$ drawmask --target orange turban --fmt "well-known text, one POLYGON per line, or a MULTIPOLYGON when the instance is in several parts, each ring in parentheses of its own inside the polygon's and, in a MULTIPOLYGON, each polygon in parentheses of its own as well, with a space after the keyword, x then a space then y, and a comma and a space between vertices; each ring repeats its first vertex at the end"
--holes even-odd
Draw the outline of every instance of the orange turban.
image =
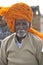
MULTIPOLYGON (((31 8, 29 8, 31 7, 26 4, 22 3, 18 3, 16 4, 15 4, 9 8, 9 9, 6 15, 6 21, 7 25, 11 31, 11 32, 15 32, 15 28, 14 30, 15 26, 15 21, 18 19, 24 19, 28 21, 29 22, 31 22, 33 18, 33 13, 31 8)), ((38 36, 43 40, 43 34, 42 34, 34 29, 32 28, 31 27, 28 31, 32 33, 37 35, 38 36)))
POLYGON ((15 4, 9 8, 9 12, 8 10, 6 17, 6 22, 10 30, 13 32, 15 31, 14 28, 15 24, 15 20, 20 19, 24 19, 28 21, 29 22, 31 22, 33 17, 33 13, 31 8, 26 4, 22 3, 18 3, 16 4, 15 4))

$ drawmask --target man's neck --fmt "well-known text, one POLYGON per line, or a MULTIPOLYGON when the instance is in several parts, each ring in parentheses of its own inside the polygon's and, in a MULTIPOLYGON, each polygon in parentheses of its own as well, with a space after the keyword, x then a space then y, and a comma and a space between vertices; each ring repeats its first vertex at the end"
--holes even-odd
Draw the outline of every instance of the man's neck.
POLYGON ((18 37, 16 34, 16 37, 19 43, 23 42, 21 41, 27 36, 22 37, 18 37))

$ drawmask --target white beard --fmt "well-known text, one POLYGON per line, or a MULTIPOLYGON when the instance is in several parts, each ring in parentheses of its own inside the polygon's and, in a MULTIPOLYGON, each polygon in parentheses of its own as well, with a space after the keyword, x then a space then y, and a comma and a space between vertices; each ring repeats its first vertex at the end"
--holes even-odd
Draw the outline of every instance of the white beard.
POLYGON ((27 33, 27 31, 23 30, 18 30, 17 33, 16 33, 18 37, 25 37, 27 33))

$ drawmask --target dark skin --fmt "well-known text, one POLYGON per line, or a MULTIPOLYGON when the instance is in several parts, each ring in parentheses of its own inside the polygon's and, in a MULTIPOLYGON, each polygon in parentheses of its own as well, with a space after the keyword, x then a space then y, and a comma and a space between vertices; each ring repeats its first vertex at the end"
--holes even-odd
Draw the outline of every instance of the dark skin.
POLYGON ((21 43, 22 39, 23 39, 27 36, 22 37, 18 37, 16 34, 16 37, 19 43, 21 43))
POLYGON ((18 30, 21 29, 19 30, 23 29, 27 31, 27 29, 30 28, 31 24, 29 21, 29 27, 27 25, 27 21, 26 24, 24 19, 24 22, 20 23, 22 21, 21 19, 20 22, 16 22, 16 29, 15 27, 16 31, 16 37, 19 43, 21 43, 22 39, 23 39, 27 36, 26 35, 23 37, 21 37, 17 36, 17 30, 18 30), (24 25, 24 26, 23 27, 23 25, 24 25))

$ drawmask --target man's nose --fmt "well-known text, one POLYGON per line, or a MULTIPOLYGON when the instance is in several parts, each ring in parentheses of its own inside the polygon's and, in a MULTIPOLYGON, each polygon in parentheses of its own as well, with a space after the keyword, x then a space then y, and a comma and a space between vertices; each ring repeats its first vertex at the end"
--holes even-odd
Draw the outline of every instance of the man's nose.
POLYGON ((20 29, 23 29, 23 25, 21 23, 20 25, 20 29))

